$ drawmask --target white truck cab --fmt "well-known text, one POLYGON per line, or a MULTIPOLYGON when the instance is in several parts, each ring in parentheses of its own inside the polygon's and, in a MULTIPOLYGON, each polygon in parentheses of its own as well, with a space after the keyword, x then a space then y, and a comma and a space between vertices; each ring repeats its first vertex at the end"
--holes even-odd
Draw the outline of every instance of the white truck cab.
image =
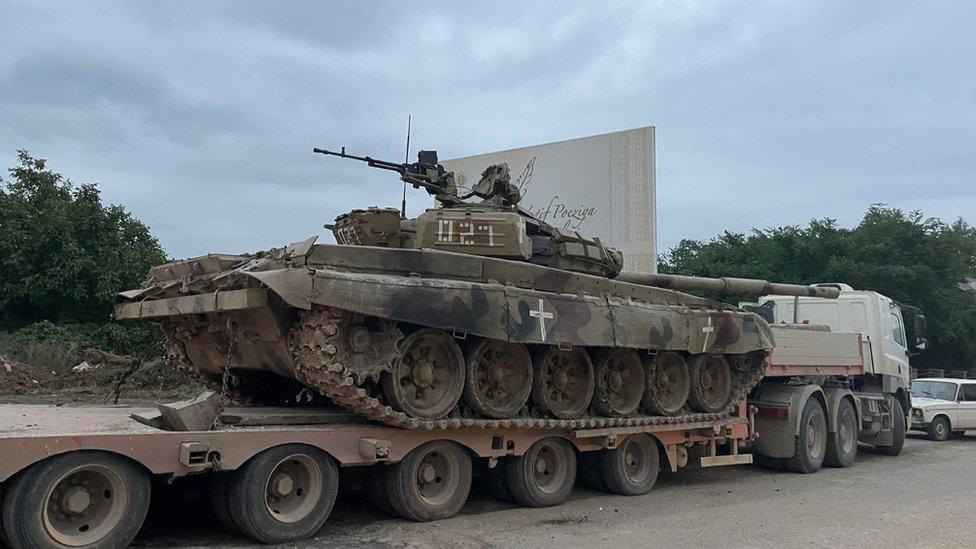
MULTIPOLYGON (((762 296, 757 303, 764 308, 772 308, 772 323, 783 323, 825 325, 834 332, 863 334, 865 373, 879 376, 885 393, 895 393, 899 387, 907 389, 910 383, 909 351, 902 311, 898 304, 884 295, 871 291, 855 290, 847 284, 832 283, 817 285, 834 287, 840 290, 840 296, 836 299, 782 296, 762 296)), ((924 340, 920 340, 915 347, 924 349, 924 340)))

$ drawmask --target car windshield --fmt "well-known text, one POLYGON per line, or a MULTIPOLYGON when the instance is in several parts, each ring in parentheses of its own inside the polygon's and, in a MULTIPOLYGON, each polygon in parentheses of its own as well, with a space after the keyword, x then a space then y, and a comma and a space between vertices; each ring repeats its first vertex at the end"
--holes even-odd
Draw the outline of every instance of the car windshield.
POLYGON ((911 388, 911 396, 918 397, 931 398, 945 400, 954 400, 956 395, 957 386, 955 383, 935 381, 913 381, 911 388))

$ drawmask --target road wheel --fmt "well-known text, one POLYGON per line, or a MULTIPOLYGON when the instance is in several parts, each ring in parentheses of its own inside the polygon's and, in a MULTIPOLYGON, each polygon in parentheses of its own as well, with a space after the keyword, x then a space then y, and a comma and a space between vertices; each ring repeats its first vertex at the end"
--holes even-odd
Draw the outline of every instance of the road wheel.
POLYGON ((845 398, 840 403, 837 414, 837 427, 836 432, 829 436, 825 459, 825 464, 834 467, 850 467, 854 463, 857 453, 858 419, 854 407, 849 400, 845 398))
POLYGON ((392 507, 404 518, 420 522, 425 522, 453 517, 461 510, 469 494, 472 481, 472 464, 470 456, 466 450, 456 443, 448 441, 432 441, 419 446, 410 452, 398 463, 391 466, 387 473, 387 489, 392 507))
POLYGON ((658 476, 660 465, 660 457, 657 443, 650 435, 642 433, 630 436, 622 444, 611 450, 605 450, 601 460, 601 468, 602 477, 610 492, 620 495, 641 495, 647 493, 653 488, 658 476))
POLYGON ((561 419, 577 419, 584 415, 593 395, 594 383, 593 367, 587 352, 581 348, 563 350, 556 347, 542 347, 533 358, 533 383, 532 398, 535 403, 552 416, 561 419))
POLYGON ((601 460, 604 450, 583 452, 579 454, 578 471, 578 477, 584 486, 593 490, 605 492, 610 491, 603 479, 601 468, 601 460))
POLYGON ((506 463, 504 460, 500 460, 494 468, 486 468, 485 477, 488 489, 492 496, 501 501, 508 503, 516 503, 507 484, 505 471, 506 463))
POLYGON ((710 413, 718 413, 727 409, 731 400, 732 382, 730 367, 724 357, 711 355, 695 355, 689 363, 690 379, 690 388, 688 401, 692 408, 699 412, 710 413))
POLYGON ((521 456, 514 457, 506 468, 506 475, 510 491, 517 502, 529 507, 547 507, 561 504, 570 496, 575 482, 577 464, 575 451, 565 439, 555 437, 538 440, 521 456))
POLYGON ((786 467, 791 471, 799 473, 813 473, 819 470, 825 458, 827 442, 827 425, 823 409, 818 401, 814 398, 809 398, 802 411, 800 419, 799 434, 796 438, 794 456, 785 461, 786 467))
POLYGON ((422 329, 409 334, 399 345, 401 356, 394 362, 392 372, 385 372, 382 376, 383 393, 394 408, 412 417, 431 420, 442 418, 452 411, 460 399, 464 388, 465 366, 463 354, 451 335, 436 329, 422 329))
POLYGON ((335 503, 338 489, 338 467, 334 459, 318 448, 300 444, 287 444, 268 449, 249 460, 235 474, 229 486, 231 513, 246 534, 264 543, 282 543, 295 541, 311 537, 325 524, 335 503))
POLYGON ((388 466, 381 464, 377 464, 369 468, 367 472, 366 485, 367 493, 371 502, 376 509, 385 515, 393 517, 399 515, 391 504, 389 494, 387 490, 387 481, 386 479, 388 466))
POLYGON ((631 349, 604 349, 595 353, 593 361, 594 369, 594 388, 593 405, 598 414, 609 417, 625 417, 633 415, 641 404, 645 383, 645 374, 639 355, 631 349))
POLYGON ((931 440, 941 442, 946 440, 949 438, 950 430, 950 426, 948 420, 941 416, 940 416, 933 419, 933 420, 929 425, 927 430, 928 436, 931 440))
POLYGON ((211 504, 215 514, 220 522, 227 530, 237 533, 243 533, 243 530, 232 514, 231 507, 229 487, 234 473, 229 472, 211 473, 210 495, 211 497, 211 504))
POLYGON ((876 446, 875 451, 883 455, 896 456, 900 454, 904 446, 906 430, 906 416, 903 408, 898 400, 893 397, 889 397, 889 406, 892 416, 892 444, 888 446, 876 446))
POLYGON ((688 399, 691 383, 688 365, 685 360, 679 353, 666 352, 653 356, 649 356, 645 359, 646 365, 646 383, 643 400, 645 407, 653 414, 671 416, 680 412, 688 399))
POLYGON ((510 418, 517 414, 525 405, 531 393, 533 373, 531 357, 525 345, 490 339, 480 339, 468 348, 465 354, 465 364, 466 370, 464 392, 465 403, 482 416, 499 419, 510 418))
POLYGON ((150 504, 150 483, 147 473, 132 461, 114 454, 84 451, 59 455, 31 466, 13 481, 3 501, 3 523, 10 545, 14 547, 54 548, 90 546, 101 547, 127 547, 141 528, 150 504))

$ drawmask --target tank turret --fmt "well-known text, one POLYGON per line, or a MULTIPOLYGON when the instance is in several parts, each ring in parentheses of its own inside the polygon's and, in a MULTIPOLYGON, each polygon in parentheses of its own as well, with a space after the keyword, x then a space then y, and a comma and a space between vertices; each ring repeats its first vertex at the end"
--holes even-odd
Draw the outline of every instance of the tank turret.
POLYGON ((682 291, 699 290, 731 294, 780 295, 837 299, 841 292, 835 287, 773 283, 764 280, 728 277, 715 278, 665 274, 655 274, 631 272, 622 272, 616 277, 618 281, 682 291))

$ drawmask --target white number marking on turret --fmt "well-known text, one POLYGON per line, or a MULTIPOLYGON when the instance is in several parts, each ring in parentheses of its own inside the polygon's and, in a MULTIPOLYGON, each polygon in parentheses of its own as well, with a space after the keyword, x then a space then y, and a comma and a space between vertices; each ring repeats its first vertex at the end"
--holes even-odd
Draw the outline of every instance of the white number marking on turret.
POLYGON ((542 298, 539 299, 539 310, 530 310, 529 313, 530 317, 538 318, 540 333, 542 341, 546 341, 547 337, 545 322, 546 319, 553 319, 555 315, 551 312, 546 312, 544 309, 544 302, 542 298))

